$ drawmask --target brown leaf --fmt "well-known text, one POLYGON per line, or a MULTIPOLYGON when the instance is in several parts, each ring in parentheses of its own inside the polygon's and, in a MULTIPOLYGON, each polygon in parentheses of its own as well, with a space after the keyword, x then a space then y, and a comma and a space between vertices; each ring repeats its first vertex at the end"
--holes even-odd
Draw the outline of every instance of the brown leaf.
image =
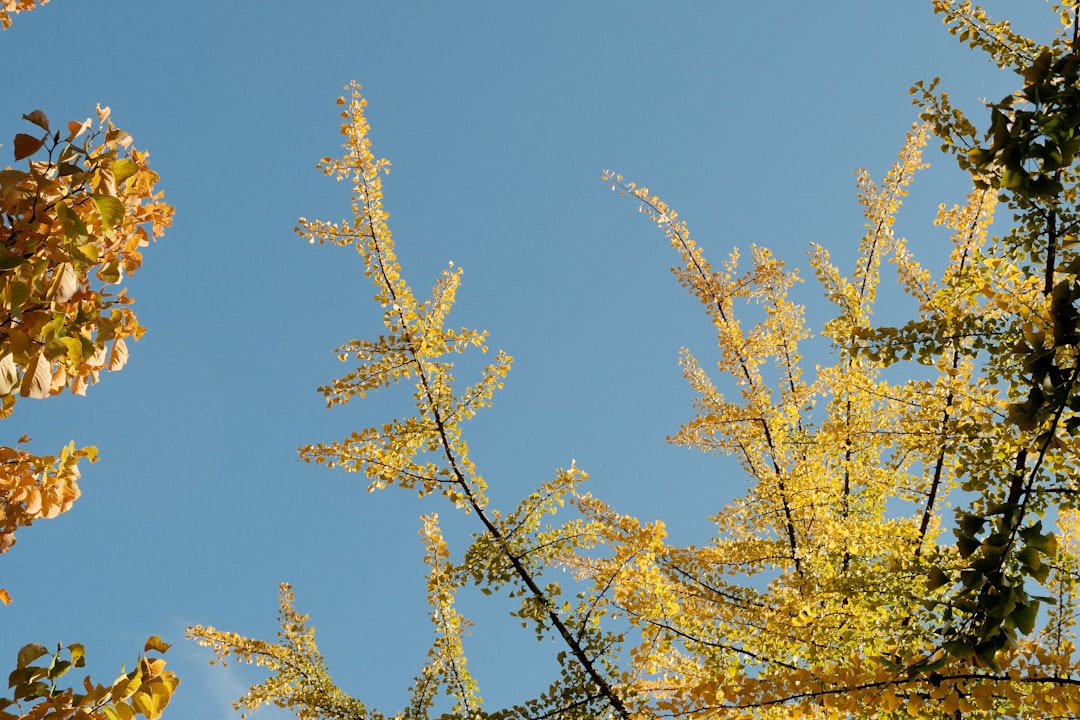
POLYGON ((48 119, 44 112, 39 109, 36 109, 29 114, 25 114, 21 117, 26 120, 31 122, 44 130, 48 133, 50 131, 48 119))
POLYGON ((14 159, 17 161, 30 156, 37 152, 44 144, 45 138, 36 138, 27 134, 19 133, 14 137, 14 159))

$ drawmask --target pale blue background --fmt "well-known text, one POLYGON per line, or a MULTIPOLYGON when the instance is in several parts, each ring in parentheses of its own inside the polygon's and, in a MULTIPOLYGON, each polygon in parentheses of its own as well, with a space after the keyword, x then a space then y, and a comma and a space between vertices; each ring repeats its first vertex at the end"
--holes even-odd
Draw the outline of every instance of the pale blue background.
MULTIPOLYGON (((482 327, 517 360, 505 390, 467 433, 496 503, 507 508, 572 458, 593 476, 592 491, 644 519, 664 518, 676 542, 702 542, 712 526, 707 521, 745 482, 734 464, 665 445, 664 438, 689 416, 689 395, 675 362, 681 345, 710 358, 711 326, 665 270, 675 259, 661 234, 599 180, 608 167, 657 191, 680 212, 715 263, 734 245, 765 244, 800 268, 811 241, 849 260, 862 230, 852 171, 865 165, 880 179, 916 116, 906 89, 935 75, 979 121, 978 98, 998 99, 1016 84, 949 36, 926 2, 462 2, 53 0, 0 36, 4 79, 0 132, 6 164, 21 114, 41 107, 57 125, 90 115, 99 101, 151 156, 177 220, 130 285, 147 332, 122 373, 107 376, 87 397, 22 402, 0 435, 8 444, 28 431, 38 452, 53 451, 70 439, 99 446, 103 460, 84 472, 83 497, 67 515, 20 532, 18 545, 0 560, 0 580, 16 601, 1 611, 0 666, 8 667, 24 642, 84 642, 97 678, 109 681, 152 632, 175 644, 168 661, 184 680, 167 718, 233 718, 229 703, 256 674, 206 667, 207 653, 182 639, 185 626, 199 622, 267 638, 275 632, 276 584, 291 581, 340 685, 390 714, 400 707, 429 640, 417 516, 442 507, 396 491, 368 496, 360 478, 298 464, 296 445, 340 436, 408 408, 406 392, 327 412, 313 388, 345 370, 330 354, 339 341, 378 332, 380 316, 352 251, 310 247, 291 232, 297 216, 335 220, 348 214, 346 190, 313 170, 314 161, 339 149, 336 97, 351 78, 365 86, 376 154, 394 163, 385 188, 400 259, 418 294, 451 259, 466 272, 453 322, 482 327)), ((470 661, 492 710, 543 688, 555 646, 537 644, 494 602, 467 603, 477 621, 470 661)), ((937 202, 959 202, 968 186, 951 161, 929 154, 938 165, 919 180, 899 229, 927 259, 942 259, 947 236, 929 226, 937 202)), ((1041 0, 992 3, 1017 15, 1019 29, 1045 36, 1056 21, 1041 0)), ((819 326, 820 293, 811 278, 797 291, 819 326)))

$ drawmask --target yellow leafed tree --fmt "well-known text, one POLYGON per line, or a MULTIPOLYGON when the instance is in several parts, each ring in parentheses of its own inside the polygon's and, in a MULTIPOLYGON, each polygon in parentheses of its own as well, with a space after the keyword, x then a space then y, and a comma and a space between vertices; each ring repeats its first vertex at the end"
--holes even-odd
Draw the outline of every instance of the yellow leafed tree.
MULTIPOLYGON (((148 153, 133 148, 131 137, 111 123, 109 109, 98 107, 96 117, 54 128, 41 109, 23 115, 27 131, 16 134, 12 146, 15 161, 26 165, 0 171, 0 419, 11 416, 18 398, 43 399, 66 390, 83 395, 103 370, 119 371, 128 359, 127 340, 136 340, 144 333, 122 281, 141 266, 143 249, 170 225, 173 211, 156 188, 159 176, 148 167, 148 153)), ((159 718, 178 684, 175 674, 164 669, 165 661, 148 653, 163 653, 169 646, 156 637, 148 639, 133 669, 106 686, 86 678, 78 688, 63 687, 62 679, 71 669, 85 666, 82 644, 58 645, 54 652, 34 642, 19 649, 8 683, 9 694, 0 698, 0 720, 19 717, 83 720, 128 720, 136 715, 159 718)), ((0 447, 0 554, 14 547, 18 528, 65 513, 79 496, 79 460, 96 461, 97 448, 68 445, 54 455, 35 455, 26 448, 30 438, 23 436, 15 447, 0 447)), ((5 29, 12 23, 8 14, 30 9, 47 0, 9 0, 0 11, 0 22, 5 29)), ((0 587, 0 603, 11 603, 9 591, 0 587)))
MULTIPOLYGON (((131 137, 110 123, 108 108, 98 108, 97 118, 71 123, 56 131, 40 109, 23 116, 31 130, 14 136, 14 160, 27 162, 26 169, 4 168, 0 177, 0 419, 11 416, 18 398, 44 399, 65 389, 83 395, 103 370, 118 371, 128 360, 127 339, 138 339, 143 332, 121 280, 141 267, 141 250, 170 225, 173 209, 164 203, 146 153, 133 148, 131 137)), ((72 668, 84 666, 84 648, 76 642, 53 652, 36 643, 21 648, 9 680, 10 696, 0 698, 0 717, 110 718, 159 717, 179 682, 161 659, 141 656, 134 670, 122 674, 112 685, 99 685, 87 679, 79 691, 61 686, 58 681, 72 668)), ((17 529, 65 513, 79 496, 79 460, 96 461, 97 448, 68 445, 55 455, 36 456, 27 450, 25 435, 16 447, 0 447, 0 553, 14 547, 17 529)), ((164 652, 169 645, 151 637, 143 651, 164 652)), ((8 591, 0 588, 0 601, 11 602, 8 591)))
POLYGON ((453 354, 487 347, 486 333, 446 326, 461 270, 446 269, 427 300, 418 300, 402 276, 382 205, 381 174, 389 165, 372 154, 358 86, 342 99, 346 154, 321 162, 324 171, 353 185, 352 221, 300 221, 299 232, 310 241, 355 247, 382 309, 387 334, 338 348, 353 369, 321 390, 331 406, 405 380, 415 386, 413 413, 301 451, 304 460, 364 473, 372 490, 392 485, 442 497, 476 521, 474 540, 462 558, 452 558, 433 514, 422 518, 434 642, 402 708, 388 716, 372 710, 334 685, 307 622, 284 587, 279 640, 266 642, 198 625, 189 634, 218 655, 264 666, 271 676, 238 701, 244 711, 272 702, 305 718, 923 718, 1074 717, 1080 714, 1080 668, 1076 652, 1080 419, 1080 214, 1076 209, 1080 147, 1080 21, 1075 3, 1057 3, 1058 33, 1047 46, 1021 36, 971 3, 934 2, 949 31, 1021 77, 1020 90, 988 108, 990 126, 982 132, 932 82, 912 88, 920 113, 891 169, 879 182, 860 171, 857 192, 867 223, 853 270, 837 268, 823 247, 811 247, 808 266, 833 312, 816 330, 792 295, 802 277, 760 246, 712 265, 675 211, 648 190, 607 171, 603 179, 654 219, 680 257, 676 278, 703 306, 716 334, 720 360, 713 371, 684 350, 682 368, 697 397, 692 416, 671 439, 679 445, 737 458, 747 477, 746 493, 714 514, 716 534, 700 546, 671 546, 663 523, 630 517, 581 489, 587 475, 572 464, 507 513, 492 509, 465 440, 465 421, 490 401, 509 370, 510 358, 500 352, 472 386, 454 382, 453 354), (561 645, 558 673, 545 693, 507 708, 487 709, 466 664, 468 622, 455 605, 456 590, 470 584, 518 599, 515 616, 561 645), (950 233, 951 247, 942 273, 930 273, 892 227, 932 135, 972 178, 972 190, 960 205, 942 205, 935 222, 950 233), (884 276, 893 274, 915 311, 904 326, 878 326, 872 315, 884 276), (832 347, 829 365, 807 366, 799 348, 815 333, 832 347), (548 581, 554 570, 571 570, 575 580, 548 581))

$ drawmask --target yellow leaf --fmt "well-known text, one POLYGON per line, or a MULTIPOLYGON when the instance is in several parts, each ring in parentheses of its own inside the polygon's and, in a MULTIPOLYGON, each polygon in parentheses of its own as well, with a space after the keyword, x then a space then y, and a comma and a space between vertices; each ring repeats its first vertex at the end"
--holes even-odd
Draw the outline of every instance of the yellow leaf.
POLYGON ((117 338, 114 343, 112 351, 110 355, 109 370, 114 371, 120 370, 126 363, 128 358, 128 352, 125 341, 121 338, 117 338))
POLYGON ((41 399, 48 397, 52 379, 51 364, 45 356, 43 351, 31 360, 24 373, 20 389, 20 396, 41 399))
POLYGON ((16 364, 13 355, 9 353, 0 360, 0 396, 7 395, 10 393, 18 382, 18 373, 16 364))
MULTIPOLYGON (((147 639, 144 645, 144 652, 148 652, 152 650, 163 653, 167 651, 171 646, 171 644, 165 642, 157 635, 153 635, 147 639)), ((165 661, 161 661, 163 666, 165 661)))
POLYGON ((54 278, 51 289, 51 299, 56 302, 67 302, 75 293, 78 288, 78 275, 70 263, 63 263, 55 270, 54 278))

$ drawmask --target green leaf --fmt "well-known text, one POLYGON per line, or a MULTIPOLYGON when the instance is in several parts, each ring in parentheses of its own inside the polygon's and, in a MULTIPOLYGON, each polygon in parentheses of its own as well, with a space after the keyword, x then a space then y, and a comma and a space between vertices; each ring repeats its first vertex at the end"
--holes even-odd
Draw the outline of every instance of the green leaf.
POLYGON ((982 665, 995 670, 999 668, 996 659, 999 648, 996 643, 981 643, 974 649, 974 653, 978 662, 982 665))
POLYGON ((135 174, 138 170, 138 165, 134 162, 125 158, 119 158, 110 165, 112 172, 117 183, 120 183, 135 174))
POLYGON ((1027 603, 1029 604, 1018 605, 1008 616, 1005 621, 1007 626, 1014 627, 1021 633, 1026 635, 1033 630, 1036 622, 1039 607, 1038 603, 1027 603))
POLYGON ((927 589, 931 591, 935 590, 949 583, 949 577, 939 568, 934 566, 927 575, 927 589))
POLYGON ((960 518, 959 524, 960 524, 959 532, 969 536, 973 536, 980 532, 986 523, 986 518, 969 513, 964 513, 960 518))
POLYGON ((967 558, 978 549, 981 545, 978 539, 967 535, 961 535, 958 537, 957 544, 958 552, 962 558, 967 558))
POLYGON ((1023 537, 1025 544, 1029 547, 1033 547, 1043 554, 1049 556, 1053 556, 1057 554, 1058 546, 1056 538, 1053 532, 1044 534, 1033 534, 1029 537, 1023 537))
POLYGON ((110 229, 118 225, 122 220, 125 213, 125 209, 122 202, 114 196, 99 194, 95 194, 91 196, 101 216, 103 222, 106 228, 110 229))
POLYGON ((1035 572, 1039 570, 1041 566, 1041 554, 1037 549, 1029 545, 1023 548, 1016 556, 1018 560, 1024 568, 1031 572, 1035 572))
POLYGON ((5 249, 0 249, 0 270, 9 270, 17 268, 25 262, 25 259, 19 255, 10 253, 5 249))
POLYGON ((52 664, 49 670, 48 676, 51 681, 62 676, 72 667, 72 662, 65 660, 58 660, 52 664))
POLYGON ((974 650, 965 642, 958 640, 952 640, 944 643, 942 647, 949 655, 958 659, 970 659, 974 654, 974 650))
POLYGON ((101 267, 101 268, 97 273, 97 277, 104 282, 109 283, 118 283, 121 277, 120 270, 120 266, 117 261, 113 261, 101 267))
POLYGON ((66 239, 81 240, 86 238, 88 234, 85 224, 79 216, 70 208, 64 202, 57 205, 57 215, 61 221, 66 239))
POLYGON ((947 653, 932 661, 928 659, 910 668, 913 673, 928 673, 935 672, 943 668, 948 662, 949 655, 947 653))
POLYGON ((83 644, 79 643, 72 643, 68 647, 73 663, 75 667, 83 667, 85 664, 85 649, 83 644))

